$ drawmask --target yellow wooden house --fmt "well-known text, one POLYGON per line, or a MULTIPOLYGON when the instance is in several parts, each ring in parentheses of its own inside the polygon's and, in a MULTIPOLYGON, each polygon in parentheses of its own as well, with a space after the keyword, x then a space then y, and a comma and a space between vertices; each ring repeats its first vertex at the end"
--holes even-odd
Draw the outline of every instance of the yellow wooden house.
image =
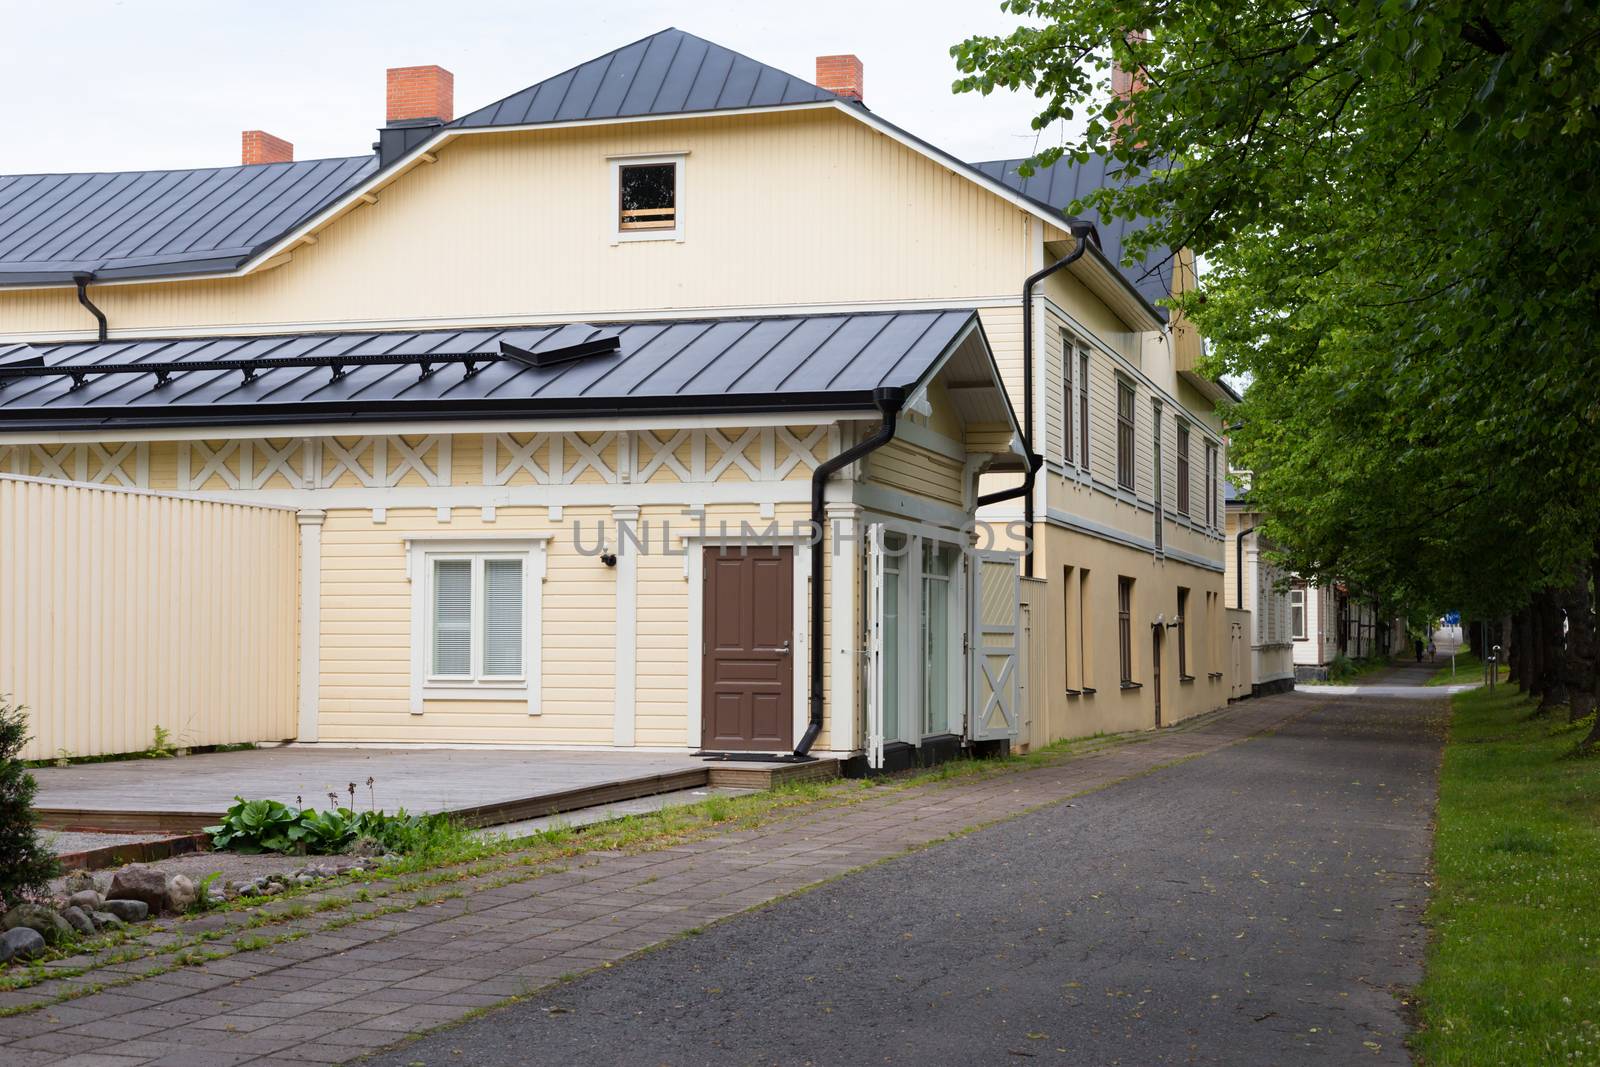
POLYGON ((35 757, 136 749, 164 714, 189 745, 288 739, 309 743, 577 746, 839 756, 889 768, 928 753, 1170 723, 1224 702, 1219 388, 1195 372, 1199 341, 1156 302, 1193 273, 1182 255, 1151 281, 1117 262, 1118 234, 1071 216, 1006 163, 970 165, 891 125, 866 107, 854 57, 823 57, 817 85, 678 30, 665 30, 456 117, 449 73, 433 66, 389 71, 389 112, 372 155, 296 162, 287 142, 250 130, 242 165, 201 170, 0 177, 0 657, 0 687, 36 710, 35 757), (207 581, 173 584, 149 560, 178 545, 207 581), (151 666, 178 639, 215 649, 174 676, 151 666), (112 642, 103 621, 109 604, 135 624, 112 642))

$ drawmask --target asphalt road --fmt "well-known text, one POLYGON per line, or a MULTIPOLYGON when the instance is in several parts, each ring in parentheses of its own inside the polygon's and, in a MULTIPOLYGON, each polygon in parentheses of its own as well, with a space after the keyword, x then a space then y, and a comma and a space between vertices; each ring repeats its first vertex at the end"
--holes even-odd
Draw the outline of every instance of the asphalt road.
POLYGON ((1408 1063, 1398 990, 1420 980, 1421 926, 1444 705, 1437 701, 1303 694, 1270 699, 1306 701, 1310 713, 1276 732, 863 871, 383 1055, 377 1063, 442 1065, 953 1064, 1201 1064, 1408 1063))

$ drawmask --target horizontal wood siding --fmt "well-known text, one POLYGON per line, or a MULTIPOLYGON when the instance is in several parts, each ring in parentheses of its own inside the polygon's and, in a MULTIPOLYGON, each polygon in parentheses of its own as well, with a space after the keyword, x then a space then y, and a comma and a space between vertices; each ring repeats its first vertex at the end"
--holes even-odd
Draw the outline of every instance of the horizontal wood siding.
POLYGON ((0 692, 29 709, 32 736, 22 755, 31 759, 131 752, 150 748, 159 725, 175 745, 185 747, 285 739, 295 736, 297 649, 297 527, 293 512, 78 486, 0 479, 0 692))
POLYGON ((868 456, 866 475, 869 480, 956 507, 963 505, 963 464, 948 457, 900 440, 895 440, 868 456))

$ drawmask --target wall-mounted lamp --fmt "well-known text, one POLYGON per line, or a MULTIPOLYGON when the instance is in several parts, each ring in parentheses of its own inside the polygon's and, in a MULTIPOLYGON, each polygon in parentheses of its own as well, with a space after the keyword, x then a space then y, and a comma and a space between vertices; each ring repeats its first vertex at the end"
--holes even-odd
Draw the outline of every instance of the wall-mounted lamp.
POLYGON ((614 568, 617 564, 618 556, 613 552, 603 552, 600 556, 600 560, 605 566, 614 568))

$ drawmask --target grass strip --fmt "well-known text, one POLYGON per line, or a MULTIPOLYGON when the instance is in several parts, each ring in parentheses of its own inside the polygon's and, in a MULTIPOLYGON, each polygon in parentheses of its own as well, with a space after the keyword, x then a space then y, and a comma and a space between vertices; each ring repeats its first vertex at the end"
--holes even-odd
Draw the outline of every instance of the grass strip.
POLYGON ((1456 693, 1441 773, 1434 860, 1435 892, 1427 914, 1432 933, 1413 1044, 1423 1062, 1432 1065, 1600 1063, 1600 761, 1573 755, 1589 725, 1566 723, 1564 715, 1532 717, 1534 704, 1507 686, 1456 693))
MULTIPOLYGON (((1428 686, 1440 686, 1481 682, 1485 679, 1485 664, 1464 645, 1455 658, 1454 671, 1447 656, 1440 656, 1441 665, 1424 684, 1428 686)), ((1509 673, 1509 666, 1503 662, 1498 665, 1499 680, 1504 681, 1509 673)))

